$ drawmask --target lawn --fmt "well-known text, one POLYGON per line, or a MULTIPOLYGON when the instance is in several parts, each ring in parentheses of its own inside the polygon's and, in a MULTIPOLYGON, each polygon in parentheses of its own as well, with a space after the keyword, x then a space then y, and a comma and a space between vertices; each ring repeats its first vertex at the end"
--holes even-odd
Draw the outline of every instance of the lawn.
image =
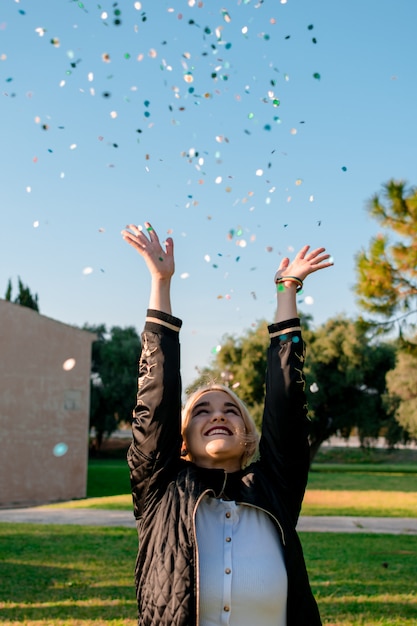
MULTIPOLYGON (((136 605, 133 576, 137 545, 137 535, 135 529, 67 526, 12 524, 1 523, 0 530, 0 620, 3 626, 136 626, 136 605)), ((328 626, 415 626, 417 622, 416 564, 417 560, 417 536, 361 534, 317 533, 300 533, 313 590, 318 601, 324 624, 328 626)), ((369 454, 365 451, 337 451, 320 454, 311 471, 303 510, 304 514, 390 515, 417 516, 416 484, 417 456, 369 454)), ((124 459, 102 459, 89 462, 88 499, 53 506, 132 509, 127 465, 124 459)))
MULTIPOLYGON (((63 526, 49 526, 2 523, 0 527, 0 612, 2 626, 134 626, 136 611, 133 574, 137 543, 137 535, 134 529, 63 526)), ((417 622, 417 600, 415 580, 417 553, 417 536, 385 535, 351 535, 332 533, 300 533, 313 589, 319 604, 324 624, 342 626, 414 626, 417 622)))
MULTIPOLYGON (((396 451, 345 449, 326 449, 320 453, 310 472, 308 486, 302 511, 303 515, 334 515, 400 517, 417 517, 417 452, 412 450, 396 451)), ((58 506, 132 510, 132 505, 127 464, 124 459, 90 460, 88 479, 88 499, 62 504, 58 506)))

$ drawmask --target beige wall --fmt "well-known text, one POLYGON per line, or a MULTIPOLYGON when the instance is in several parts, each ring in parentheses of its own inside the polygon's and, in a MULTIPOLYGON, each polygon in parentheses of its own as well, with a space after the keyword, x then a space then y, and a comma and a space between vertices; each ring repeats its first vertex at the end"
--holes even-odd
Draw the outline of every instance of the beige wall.
POLYGON ((89 420, 89 388, 91 357, 91 345, 96 337, 92 334, 45 317, 30 309, 0 299, 0 506, 23 506, 86 497, 89 420), (67 371, 62 365, 69 359, 75 359, 75 366, 67 371))

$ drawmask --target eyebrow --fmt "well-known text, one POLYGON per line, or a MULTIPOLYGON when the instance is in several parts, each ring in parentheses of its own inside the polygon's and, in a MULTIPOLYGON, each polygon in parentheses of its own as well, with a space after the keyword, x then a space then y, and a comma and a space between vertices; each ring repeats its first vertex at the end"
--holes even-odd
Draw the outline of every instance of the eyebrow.
MULTIPOLYGON (((210 406, 210 402, 206 400, 202 400, 204 401, 199 402, 193 407, 192 412, 192 413, 197 409, 202 407, 206 407, 210 406)), ((240 412, 240 410, 237 404, 231 401, 225 401, 223 405, 226 408, 232 407, 236 409, 240 412)))

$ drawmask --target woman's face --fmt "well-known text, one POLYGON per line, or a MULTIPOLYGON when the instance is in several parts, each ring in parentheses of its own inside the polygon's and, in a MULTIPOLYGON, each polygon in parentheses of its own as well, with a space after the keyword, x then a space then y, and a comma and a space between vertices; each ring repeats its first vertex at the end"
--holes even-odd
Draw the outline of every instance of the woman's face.
POLYGON ((204 392, 196 402, 192 409, 189 421, 183 433, 184 440, 189 456, 196 465, 207 468, 221 468, 229 472, 238 471, 241 467, 242 459, 245 449, 245 441, 244 436, 246 432, 245 425, 239 407, 226 392, 218 390, 204 392))

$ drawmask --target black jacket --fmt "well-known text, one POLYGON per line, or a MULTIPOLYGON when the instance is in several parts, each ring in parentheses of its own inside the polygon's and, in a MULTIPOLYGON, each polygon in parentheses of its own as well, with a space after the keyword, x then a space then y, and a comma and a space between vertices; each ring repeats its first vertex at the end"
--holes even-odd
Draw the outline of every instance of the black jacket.
POLYGON ((259 459, 240 472, 227 474, 222 470, 202 469, 180 457, 181 438, 180 429, 181 394, 179 341, 180 319, 149 309, 142 338, 137 405, 134 412, 133 440, 128 453, 134 508, 140 542, 135 573, 138 604, 138 626, 198 626, 198 553, 196 544, 195 517, 197 506, 204 494, 218 495, 223 491, 230 499, 263 509, 272 517, 282 543, 288 578, 287 626, 315 626, 321 624, 318 609, 310 588, 301 546, 295 530, 307 481, 309 461, 307 410, 304 389, 303 368, 305 349, 299 329, 283 334, 282 330, 299 326, 298 318, 269 326, 271 342, 268 352, 266 394, 259 459))

